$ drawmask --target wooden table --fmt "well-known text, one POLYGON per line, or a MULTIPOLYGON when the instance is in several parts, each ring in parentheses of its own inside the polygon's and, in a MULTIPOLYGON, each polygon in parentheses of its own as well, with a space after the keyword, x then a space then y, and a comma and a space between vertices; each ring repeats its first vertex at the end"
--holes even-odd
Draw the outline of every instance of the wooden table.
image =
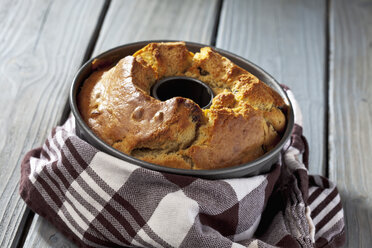
POLYGON ((310 143, 310 172, 324 175, 336 182, 341 193, 347 224, 347 247, 372 247, 372 99, 372 1, 322 0, 303 1, 287 0, 193 0, 185 1, 163 0, 53 0, 0 0, 0 104, 2 112, 0 119, 0 211, 0 247, 76 247, 43 219, 29 211, 17 192, 20 175, 20 163, 27 150, 42 144, 52 127, 63 121, 68 113, 67 98, 72 78, 84 61, 112 47, 131 42, 150 39, 171 39, 191 41, 214 45, 242 56, 261 66, 275 77, 278 81, 291 87, 300 103, 304 118, 304 131, 310 143))

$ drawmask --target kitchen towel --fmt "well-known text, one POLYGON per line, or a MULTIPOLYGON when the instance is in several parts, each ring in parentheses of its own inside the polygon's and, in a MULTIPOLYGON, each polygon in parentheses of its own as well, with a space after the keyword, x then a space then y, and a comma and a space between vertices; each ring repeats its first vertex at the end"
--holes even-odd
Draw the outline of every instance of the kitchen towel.
POLYGON ((42 147, 30 151, 25 157, 21 166, 20 195, 31 209, 48 220, 65 235, 81 247, 235 247, 340 247, 345 241, 345 231, 343 210, 339 194, 335 185, 326 178, 308 174, 307 163, 309 154, 306 140, 302 134, 302 115, 293 94, 288 88, 284 87, 292 103, 295 115, 295 126, 290 140, 283 149, 279 160, 269 173, 250 177, 220 180, 211 180, 152 171, 121 160, 100 151, 76 136, 74 116, 70 116, 64 125, 54 128, 42 147))

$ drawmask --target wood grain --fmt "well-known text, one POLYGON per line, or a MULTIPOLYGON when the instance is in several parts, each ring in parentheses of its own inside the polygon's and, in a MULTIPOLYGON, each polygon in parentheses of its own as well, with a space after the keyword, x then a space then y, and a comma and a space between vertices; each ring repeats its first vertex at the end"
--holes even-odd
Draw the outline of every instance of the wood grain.
POLYGON ((262 1, 248 0, 225 0, 223 4, 217 39, 216 46, 240 55, 260 66, 276 78, 279 82, 287 85, 293 90, 303 112, 304 124, 304 133, 308 139, 310 146, 310 173, 324 174, 326 162, 325 153, 326 149, 325 128, 325 57, 325 21, 326 2, 322 0, 311 1, 277 0, 266 0, 262 1))
POLYGON ((214 24, 215 24, 218 5, 216 0, 190 0, 186 1, 178 0, 139 0, 135 1, 129 0, 113 0, 111 4, 106 17, 96 46, 94 52, 95 55, 116 46, 132 42, 153 39, 169 39, 191 41, 209 44, 212 40, 214 24))
MULTIPOLYGON (((131 42, 152 39, 167 39, 184 40, 205 43, 210 43, 213 38, 213 27, 216 19, 217 9, 217 1, 209 0, 176 1, 172 0, 142 0, 138 1, 126 0, 111 1, 111 3, 103 24, 94 52, 95 55, 116 46, 131 42)), ((24 245, 24 247, 76 247, 44 219, 40 216, 36 215, 24 245)))
POLYGON ((68 91, 72 78, 82 61, 86 47, 95 28, 95 23, 99 15, 103 1, 99 0, 91 1, 79 1, 71 0, 67 1, 29 0, 0 0, 0 105, 2 113, 0 119, 0 247, 10 247, 17 234, 17 230, 21 230, 24 218, 25 204, 20 198, 18 192, 20 173, 20 162, 27 151, 42 144, 48 133, 61 117, 68 95, 68 91))
POLYGON ((30 247, 46 248, 50 247, 54 247, 73 248, 77 246, 59 232, 56 229, 56 228, 43 218, 38 215, 36 215, 30 228, 29 233, 23 247, 27 248, 30 247))
POLYGON ((372 1, 347 1, 340 0, 331 2, 330 11, 330 85, 329 98, 330 102, 329 137, 329 149, 330 153, 329 168, 329 178, 337 183, 342 199, 346 217, 347 231, 347 242, 346 247, 371 247, 372 243, 372 168, 371 163, 372 155, 372 80, 372 1))

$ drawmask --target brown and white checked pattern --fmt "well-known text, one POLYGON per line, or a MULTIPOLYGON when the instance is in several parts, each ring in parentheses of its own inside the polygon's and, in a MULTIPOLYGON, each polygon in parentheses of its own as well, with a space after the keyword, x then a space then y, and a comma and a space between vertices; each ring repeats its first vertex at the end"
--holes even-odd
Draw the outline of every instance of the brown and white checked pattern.
POLYGON ((82 247, 119 247, 123 246, 154 247, 320 247, 334 247, 341 246, 345 239, 343 213, 340 197, 335 186, 324 177, 307 175, 308 148, 301 127, 302 119, 300 111, 291 91, 284 86, 294 106, 296 124, 291 140, 283 149, 280 161, 275 165, 270 173, 247 178, 220 180, 209 180, 157 172, 142 168, 118 159, 99 151, 76 136, 73 116, 63 126, 55 128, 43 146, 29 152, 23 160, 21 168, 20 194, 31 209, 50 221, 66 236, 82 247))

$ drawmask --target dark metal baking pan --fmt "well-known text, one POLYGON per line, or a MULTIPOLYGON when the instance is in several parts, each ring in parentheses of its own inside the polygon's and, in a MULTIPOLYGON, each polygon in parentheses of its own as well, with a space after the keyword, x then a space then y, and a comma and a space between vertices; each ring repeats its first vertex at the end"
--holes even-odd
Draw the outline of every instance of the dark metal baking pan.
MULTIPOLYGON (((123 153, 107 144, 95 135, 83 120, 77 107, 76 97, 82 85, 97 66, 97 60, 99 65, 115 63, 125 56, 132 54, 149 43, 154 42, 168 42, 172 40, 149 40, 123 45, 107 51, 91 59, 82 66, 73 80, 70 92, 69 100, 72 112, 75 117, 77 135, 98 149, 130 163, 132 163, 145 168, 162 172, 212 179, 233 178, 255 175, 268 172, 274 164, 278 161, 281 150, 290 137, 294 124, 294 116, 291 103, 286 93, 275 79, 264 70, 253 63, 241 57, 224 50, 213 47, 212 48, 239 66, 245 69, 256 76, 281 95, 288 107, 286 111, 287 122, 286 128, 280 141, 274 148, 257 159, 247 163, 220 169, 206 170, 191 170, 165 167, 140 160, 123 153)), ((190 42, 186 42, 188 49, 193 52, 198 52, 201 48, 209 45, 190 42)))

